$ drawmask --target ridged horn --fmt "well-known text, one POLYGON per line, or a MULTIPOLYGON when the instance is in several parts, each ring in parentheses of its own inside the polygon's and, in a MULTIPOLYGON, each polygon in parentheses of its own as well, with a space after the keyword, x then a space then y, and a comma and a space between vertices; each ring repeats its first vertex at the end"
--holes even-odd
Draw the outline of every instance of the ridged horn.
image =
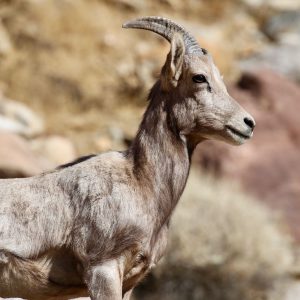
POLYGON ((123 28, 130 28, 143 29, 151 31, 156 33, 167 39, 170 43, 174 33, 179 33, 182 35, 186 49, 187 54, 204 54, 201 48, 194 37, 180 25, 166 18, 151 16, 147 17, 140 18, 127 22, 122 25, 123 28))

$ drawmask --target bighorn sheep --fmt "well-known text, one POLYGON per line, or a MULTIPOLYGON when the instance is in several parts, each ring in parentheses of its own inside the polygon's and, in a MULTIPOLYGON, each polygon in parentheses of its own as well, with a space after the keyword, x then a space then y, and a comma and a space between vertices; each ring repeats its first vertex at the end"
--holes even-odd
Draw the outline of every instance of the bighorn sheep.
POLYGON ((218 139, 234 144, 242 144, 252 136, 255 124, 254 119, 229 96, 219 72, 210 56, 183 27, 167 19, 158 17, 144 17, 124 24, 123 28, 138 28, 152 31, 166 38, 172 45, 158 80, 150 91, 149 104, 136 136, 129 149, 123 152, 112 152, 80 158, 76 161, 59 167, 55 170, 34 177, 22 179, 8 179, 0 181, 0 297, 17 296, 32 299, 40 299, 53 295, 66 295, 86 286, 91 299, 112 300, 129 299, 132 290, 158 261, 164 252, 170 217, 184 189, 189 172, 192 154, 197 144, 208 139, 218 139))

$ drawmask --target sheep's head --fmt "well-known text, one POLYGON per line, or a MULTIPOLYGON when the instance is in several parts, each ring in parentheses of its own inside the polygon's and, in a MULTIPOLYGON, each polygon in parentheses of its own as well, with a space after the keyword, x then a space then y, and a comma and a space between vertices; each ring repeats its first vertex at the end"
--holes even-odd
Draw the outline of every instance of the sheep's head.
POLYGON ((243 143, 248 139, 252 137, 255 122, 252 116, 243 109, 228 93, 221 76, 210 55, 198 45, 197 41, 181 26, 167 19, 158 17, 146 17, 125 23, 122 27, 129 28, 137 28, 149 30, 155 32, 164 37, 171 43, 171 48, 164 66, 162 70, 160 80, 162 93, 164 93, 168 101, 167 105, 172 119, 180 133, 195 143, 205 139, 217 139, 225 141, 229 143, 238 145, 243 143))

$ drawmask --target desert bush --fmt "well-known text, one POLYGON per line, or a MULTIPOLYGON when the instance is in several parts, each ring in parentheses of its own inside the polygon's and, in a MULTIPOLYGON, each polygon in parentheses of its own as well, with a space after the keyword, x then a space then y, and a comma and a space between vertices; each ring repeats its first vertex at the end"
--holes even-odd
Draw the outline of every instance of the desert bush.
MULTIPOLYGON (((278 223, 266 208, 245 195, 230 183, 218 182, 210 178, 192 172, 185 192, 172 219, 169 248, 164 260, 158 268, 146 280, 136 293, 138 299, 153 299, 175 300, 179 299, 240 300, 252 300, 271 299, 268 295, 272 290, 272 300, 274 300, 274 289, 286 278, 293 259, 290 240, 278 227, 278 223)), ((282 300, 279 289, 275 294, 282 300)))

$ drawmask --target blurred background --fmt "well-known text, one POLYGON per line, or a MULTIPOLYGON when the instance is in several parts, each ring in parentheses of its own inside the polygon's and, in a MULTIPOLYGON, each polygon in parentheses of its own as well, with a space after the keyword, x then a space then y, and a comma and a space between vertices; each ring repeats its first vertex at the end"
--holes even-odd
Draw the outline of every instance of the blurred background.
POLYGON ((79 155, 126 148, 133 138, 145 109, 147 93, 157 78, 169 49, 168 43, 153 33, 135 30, 124 30, 120 27, 124 21, 140 16, 155 15, 168 17, 184 25, 213 56, 227 84, 230 94, 253 115, 257 123, 253 139, 241 147, 234 147, 218 142, 206 142, 198 146, 187 188, 172 220, 168 253, 161 263, 136 291, 135 299, 156 300, 160 299, 171 300, 188 299, 197 300, 300 300, 300 266, 299 262, 300 220, 300 0, 151 0, 0 0, 0 178, 7 178, 31 176, 74 159, 79 155))

